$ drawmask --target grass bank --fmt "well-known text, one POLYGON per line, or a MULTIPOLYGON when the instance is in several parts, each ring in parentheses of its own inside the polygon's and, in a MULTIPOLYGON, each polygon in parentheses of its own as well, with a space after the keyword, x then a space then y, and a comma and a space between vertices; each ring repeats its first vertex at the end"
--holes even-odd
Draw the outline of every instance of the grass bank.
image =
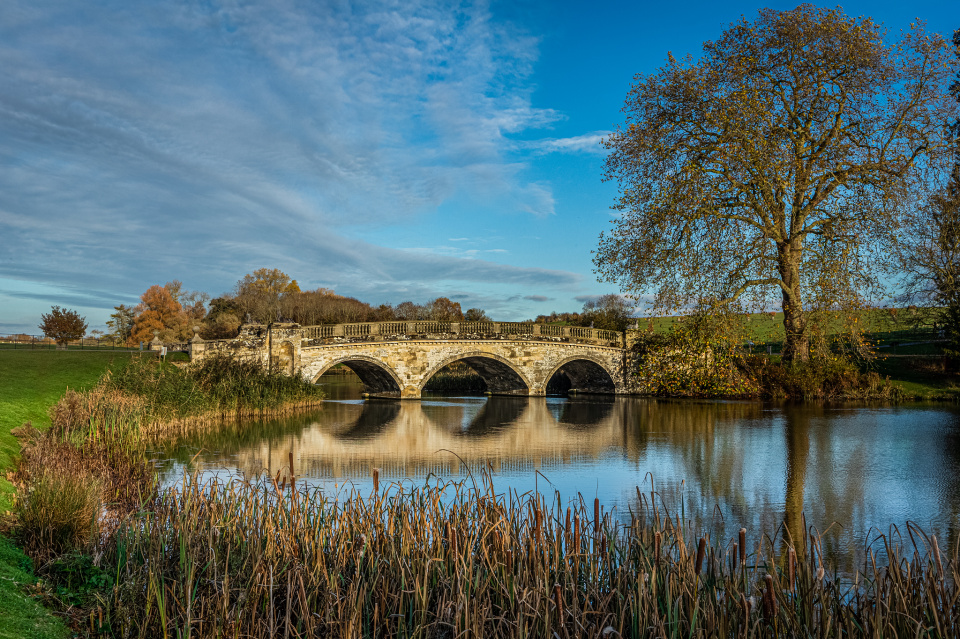
POLYGON ((156 479, 146 455, 149 444, 197 426, 211 426, 227 417, 279 413, 322 400, 320 389, 291 378, 268 374, 252 363, 211 360, 200 366, 184 369, 146 357, 132 357, 114 353, 20 351, 0 354, 0 442, 4 475, 1 491, 4 510, 12 509, 17 525, 13 532, 18 545, 29 552, 30 559, 6 539, 0 540, 0 595, 3 611, 10 613, 0 617, 0 637, 62 637, 68 632, 62 622, 48 614, 27 591, 45 598, 55 608, 74 612, 84 610, 101 596, 98 589, 112 581, 95 566, 88 552, 110 537, 113 526, 156 495, 156 479), (11 477, 20 485, 20 496, 14 501, 11 477), (45 580, 43 587, 37 586, 33 568, 45 580))
POLYGON ((946 359, 941 357, 900 357, 880 356, 869 365, 879 374, 888 378, 902 390, 905 397, 909 399, 924 400, 960 401, 960 373, 949 368, 946 359))
MULTIPOLYGON (((21 444, 10 432, 28 420, 42 429, 50 426, 49 408, 57 402, 67 389, 85 390, 93 387, 111 362, 129 359, 131 355, 115 352, 6 350, 0 353, 0 514, 11 510, 14 488, 7 476, 19 454, 21 444)), ((38 637, 42 639, 68 636, 68 629, 28 592, 37 581, 31 560, 6 537, 0 537, 0 618, 0 638, 38 637)))

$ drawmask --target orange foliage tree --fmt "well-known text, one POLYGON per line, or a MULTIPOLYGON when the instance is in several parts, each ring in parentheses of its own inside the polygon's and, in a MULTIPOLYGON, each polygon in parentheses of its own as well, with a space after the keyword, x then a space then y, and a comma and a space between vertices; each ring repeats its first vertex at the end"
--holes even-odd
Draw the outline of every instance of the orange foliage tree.
POLYGON ((191 332, 190 316, 185 312, 181 304, 175 299, 170 286, 152 285, 141 297, 141 302, 136 308, 136 314, 130 340, 133 344, 152 341, 156 332, 161 341, 173 341, 189 339, 191 332))

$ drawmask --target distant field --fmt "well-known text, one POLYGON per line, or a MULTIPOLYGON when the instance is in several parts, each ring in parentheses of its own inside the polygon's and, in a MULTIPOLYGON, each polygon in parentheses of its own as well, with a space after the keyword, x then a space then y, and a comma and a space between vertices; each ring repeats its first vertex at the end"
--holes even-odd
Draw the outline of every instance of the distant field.
MULTIPOLYGON (((942 350, 937 342, 942 338, 933 327, 923 322, 921 312, 912 312, 908 309, 896 309, 895 313, 885 309, 879 309, 866 312, 862 318, 864 333, 877 349, 879 354, 889 353, 900 355, 932 355, 941 354, 942 350)), ((783 313, 754 313, 747 316, 747 339, 754 342, 759 353, 769 344, 774 352, 778 352, 784 340, 783 313)), ((645 329, 652 323, 654 331, 666 332, 682 317, 672 316, 670 317, 639 318, 639 329, 645 329)), ((838 319, 830 332, 835 333, 842 329, 842 324, 838 319)))

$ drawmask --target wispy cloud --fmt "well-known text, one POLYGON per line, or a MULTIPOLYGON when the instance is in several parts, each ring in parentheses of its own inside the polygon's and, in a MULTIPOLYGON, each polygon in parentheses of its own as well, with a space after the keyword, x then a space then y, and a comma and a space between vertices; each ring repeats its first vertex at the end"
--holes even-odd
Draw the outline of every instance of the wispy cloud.
MULTIPOLYGON (((571 273, 511 266, 479 259, 482 254, 505 252, 500 247, 444 256, 428 256, 357 241, 358 228, 402 223, 458 195, 509 211, 543 217, 554 213, 555 201, 550 183, 528 179, 525 152, 509 137, 549 126, 561 117, 555 110, 533 107, 528 79, 537 55, 537 40, 509 24, 496 21, 484 5, 443 1, 339 3, 270 0, 255 3, 116 0, 85 4, 7 0, 0 7, 0 214, 3 243, 0 277, 70 286, 81 284, 126 295, 175 276, 215 291, 250 269, 265 265, 298 266, 317 282, 336 279, 361 288, 414 280, 475 282, 490 278, 500 282, 569 286, 580 279, 571 273)), ((546 141, 544 147, 574 150, 587 143, 571 139, 546 141)))
POLYGON ((580 153, 605 154, 606 152, 601 143, 604 137, 610 135, 610 131, 601 131, 593 133, 564 138, 547 138, 524 142, 526 147, 540 153, 580 153))

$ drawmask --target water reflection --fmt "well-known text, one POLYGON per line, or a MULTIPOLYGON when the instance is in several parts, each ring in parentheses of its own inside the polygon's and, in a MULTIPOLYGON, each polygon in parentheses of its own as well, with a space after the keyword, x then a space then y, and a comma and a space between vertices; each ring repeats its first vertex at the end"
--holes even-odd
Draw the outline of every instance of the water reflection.
POLYGON ((820 530, 831 529, 824 539, 824 553, 849 567, 857 558, 848 553, 880 530, 911 520, 956 545, 960 526, 960 421, 954 406, 878 407, 865 406, 767 405, 753 402, 673 401, 602 397, 554 398, 490 397, 432 397, 420 402, 362 401, 340 392, 347 399, 332 400, 310 416, 247 425, 185 443, 166 457, 177 467, 191 463, 202 471, 228 469, 250 478, 262 472, 285 472, 292 451, 298 476, 323 488, 351 480, 363 487, 375 466, 386 479, 422 481, 430 472, 452 480, 466 476, 465 462, 473 470, 489 464, 501 489, 534 490, 548 480, 564 499, 596 496, 622 514, 638 506, 636 486, 649 493, 652 476, 659 503, 716 538, 730 539, 742 525, 754 534, 775 532, 782 523, 795 539, 804 534, 802 518, 820 530))

